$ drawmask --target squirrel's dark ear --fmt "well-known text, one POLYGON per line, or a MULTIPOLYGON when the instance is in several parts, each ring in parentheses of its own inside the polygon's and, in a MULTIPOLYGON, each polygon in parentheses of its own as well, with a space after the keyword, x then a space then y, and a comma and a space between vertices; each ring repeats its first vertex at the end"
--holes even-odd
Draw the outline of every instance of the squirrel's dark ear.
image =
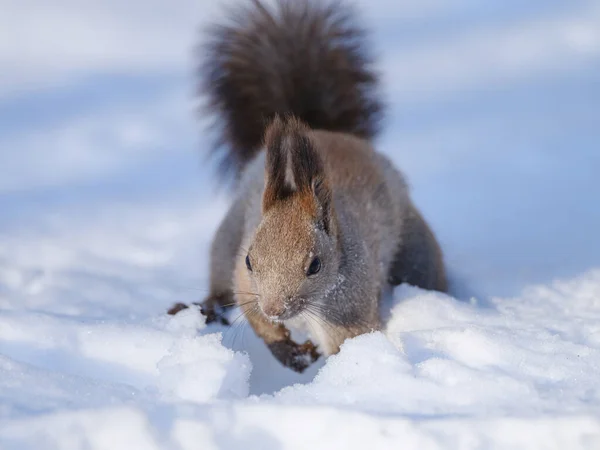
POLYGON ((263 196, 263 212, 272 207, 275 203, 296 194, 301 199, 301 203, 310 214, 314 215, 327 232, 330 228, 331 190, 326 175, 324 164, 309 134, 309 129, 295 118, 288 118, 284 120, 276 117, 267 129, 265 137, 266 153, 266 171, 265 188, 263 196))
POLYGON ((265 187, 263 195, 262 207, 264 212, 271 208, 275 203, 288 197, 295 191, 293 183, 286 181, 286 167, 288 164, 289 157, 285 147, 285 125, 277 115, 266 131, 265 138, 266 154, 265 177, 265 187))
POLYGON ((291 134, 292 138, 290 149, 291 156, 290 160, 291 168, 288 168, 287 173, 291 172, 294 188, 304 199, 304 203, 315 217, 319 225, 329 234, 331 227, 331 189, 328 181, 324 163, 303 125, 296 123, 296 127, 291 134))

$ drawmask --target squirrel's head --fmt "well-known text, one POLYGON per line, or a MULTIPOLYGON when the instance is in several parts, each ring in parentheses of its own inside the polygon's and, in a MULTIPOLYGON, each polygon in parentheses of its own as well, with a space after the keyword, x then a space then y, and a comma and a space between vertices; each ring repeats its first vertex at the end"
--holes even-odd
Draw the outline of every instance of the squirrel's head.
POLYGON ((332 202, 332 193, 323 162, 317 151, 307 128, 295 119, 283 120, 276 118, 267 130, 265 140, 267 152, 266 158, 265 185, 262 202, 262 220, 251 240, 246 258, 246 268, 252 281, 260 310, 271 320, 276 321, 289 319, 304 311, 316 313, 323 307, 319 301, 337 284, 340 259, 338 243, 338 229, 332 202))

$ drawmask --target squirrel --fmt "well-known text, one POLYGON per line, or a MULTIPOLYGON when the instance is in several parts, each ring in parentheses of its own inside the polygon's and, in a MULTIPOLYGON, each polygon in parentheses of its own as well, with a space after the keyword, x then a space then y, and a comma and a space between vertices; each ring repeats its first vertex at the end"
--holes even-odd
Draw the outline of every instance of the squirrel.
MULTIPOLYGON (((372 147, 385 108, 378 92, 380 82, 367 47, 366 31, 356 23, 356 12, 342 1, 278 0, 269 8, 260 0, 251 0, 233 9, 223 22, 210 26, 201 53, 199 91, 206 96, 208 110, 215 115, 220 138, 214 149, 227 148, 221 159, 222 172, 236 175, 235 197, 212 241, 210 256, 210 293, 200 305, 209 322, 219 320, 227 324, 223 310, 235 304, 281 364, 301 373, 321 355, 336 354, 344 340, 380 328, 379 306, 384 288, 405 283, 430 290, 447 291, 447 282, 442 253, 435 235, 411 200, 406 181, 389 159, 372 147), (310 339, 300 345, 292 340, 290 329, 302 320, 310 324, 310 339)), ((173 314, 188 306, 177 303, 169 312, 173 314)))

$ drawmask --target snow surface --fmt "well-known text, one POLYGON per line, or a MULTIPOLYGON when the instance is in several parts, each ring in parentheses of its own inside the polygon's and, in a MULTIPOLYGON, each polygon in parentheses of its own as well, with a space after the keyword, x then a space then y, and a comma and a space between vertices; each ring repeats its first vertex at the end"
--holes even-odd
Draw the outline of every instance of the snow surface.
POLYGON ((451 274, 452 294, 444 295, 402 286, 386 297, 386 329, 345 342, 339 354, 317 362, 301 375, 280 366, 240 316, 233 327, 207 325, 193 308, 170 318, 164 312, 173 302, 194 302, 206 295, 210 239, 229 203, 227 195, 214 186, 211 167, 199 163, 197 148, 207 144, 192 116, 186 45, 191 45, 197 20, 208 18, 210 2, 182 0, 175 9, 160 1, 101 2, 92 7, 72 0, 15 2, 0 0, 0 89, 0 408, 0 449, 376 449, 600 449, 600 176, 598 109, 600 69, 600 9, 595 1, 404 2, 366 1, 361 4, 376 36, 391 107, 386 130, 377 143, 407 174, 417 203, 439 236, 451 274))
MULTIPOLYGON (((162 313, 170 298, 161 291, 162 279, 173 279, 163 261, 159 239, 131 245, 125 251, 111 252, 136 238, 144 239, 135 228, 115 230, 99 222, 65 238, 43 232, 39 238, 19 236, 20 257, 1 267, 3 291, 0 330, 0 448, 112 449, 151 448, 361 448, 365 447, 430 449, 447 448, 599 448, 600 438, 600 269, 590 270, 570 280, 528 287, 514 297, 463 300, 406 286, 397 288, 386 304, 392 309, 385 330, 346 341, 340 352, 299 375, 279 366, 240 318, 233 328, 204 324, 198 310, 188 309, 172 317, 162 313), (119 291, 124 291, 117 301, 110 301, 119 291), (127 293, 134 284, 144 287, 127 293)), ((200 238, 195 227, 181 225, 202 219, 182 215, 154 225, 155 235, 170 235, 171 247, 179 250, 178 266, 186 267, 185 243, 200 238)), ((6 262, 16 249, 4 241, 1 257, 6 262)), ((198 294, 176 286, 187 300, 198 294)))

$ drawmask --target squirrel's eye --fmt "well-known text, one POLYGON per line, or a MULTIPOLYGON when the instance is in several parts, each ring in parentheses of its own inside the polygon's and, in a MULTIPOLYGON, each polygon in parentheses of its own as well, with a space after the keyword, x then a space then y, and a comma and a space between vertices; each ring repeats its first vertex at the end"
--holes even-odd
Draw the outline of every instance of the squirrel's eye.
POLYGON ((307 272, 307 276, 315 275, 316 274, 320 271, 321 267, 321 262, 319 257, 315 257, 312 261, 309 267, 307 272))
POLYGON ((252 267, 250 261, 249 255, 247 255, 245 259, 245 262, 246 266, 249 271, 252 271, 252 267))

